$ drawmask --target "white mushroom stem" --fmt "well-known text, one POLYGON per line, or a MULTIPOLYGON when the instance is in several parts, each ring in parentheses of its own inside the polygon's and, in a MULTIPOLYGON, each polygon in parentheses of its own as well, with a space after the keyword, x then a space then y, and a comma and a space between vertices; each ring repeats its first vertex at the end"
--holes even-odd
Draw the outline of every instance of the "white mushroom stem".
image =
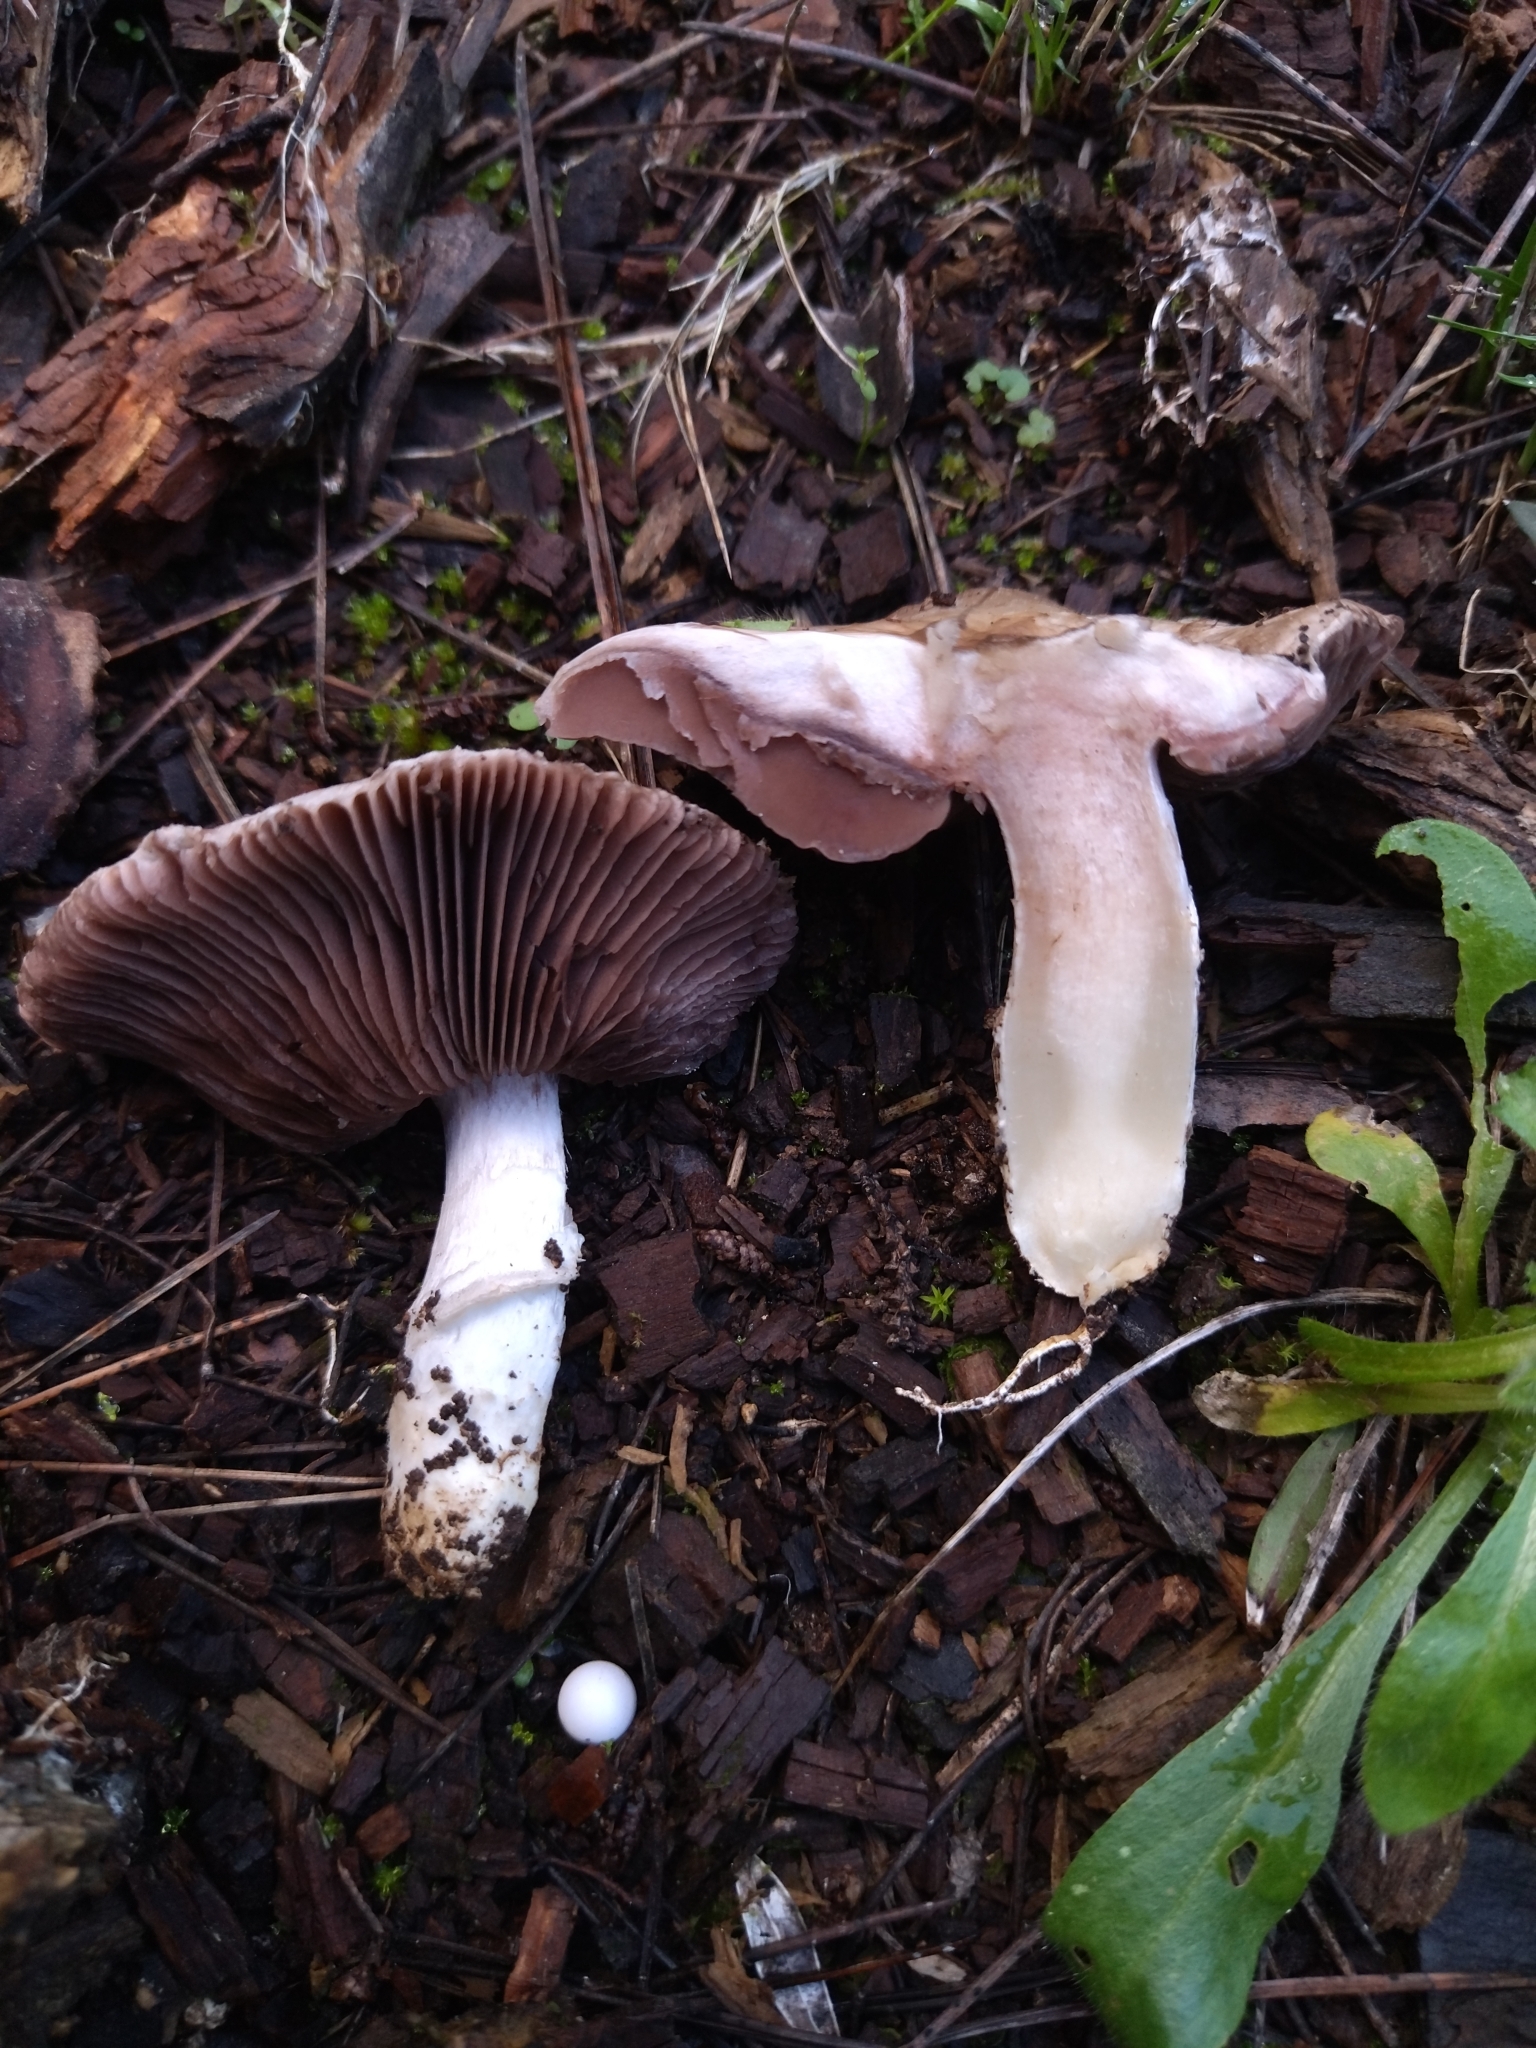
POLYGON ((1019 594, 998 592, 969 608, 905 613, 888 628, 778 634, 690 627, 648 628, 617 636, 567 666, 540 702, 552 733, 634 740, 663 748, 719 774, 773 828, 838 860, 874 859, 912 844, 942 820, 951 790, 986 799, 1000 820, 1014 879, 1015 953, 997 1046, 998 1110, 1011 1228, 1022 1253, 1049 1286, 1088 1304, 1155 1269, 1180 1203, 1196 1061, 1199 945, 1195 912, 1157 759, 1160 745, 1194 775, 1228 775, 1281 765, 1308 746, 1394 636, 1391 624, 1344 603, 1251 629, 1165 626, 1122 615, 1092 622, 1019 594))
POLYGON ((520 1540, 537 1495, 545 1417, 559 1363, 567 1287, 577 1268, 581 1243, 566 1201, 565 1159, 556 1082, 551 1076, 510 1076, 464 1086, 439 1100, 446 1136, 445 1190, 428 1269, 410 1313, 399 1385, 390 1413, 384 1527, 391 1564, 416 1592, 437 1596, 463 1593, 520 1540))

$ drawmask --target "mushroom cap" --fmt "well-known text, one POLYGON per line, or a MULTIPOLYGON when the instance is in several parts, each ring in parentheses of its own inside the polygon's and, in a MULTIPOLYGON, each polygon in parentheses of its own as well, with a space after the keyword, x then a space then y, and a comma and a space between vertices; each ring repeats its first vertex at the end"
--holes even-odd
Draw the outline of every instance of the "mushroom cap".
POLYGON ((952 606, 916 605, 871 624, 795 633, 683 626, 643 628, 616 636, 565 666, 539 701, 551 733, 645 743, 714 773, 776 832, 844 862, 877 859, 909 847, 943 821, 953 789, 985 789, 1009 729, 1021 736, 1035 721, 1034 699, 1084 661, 1104 675, 1104 690, 1082 700, 1084 712, 1099 717, 1115 691, 1116 653, 1138 653, 1134 684, 1112 716, 1125 737, 1166 744, 1174 760, 1194 774, 1230 777, 1282 767, 1305 751, 1360 688, 1401 631, 1398 622, 1344 599, 1250 625, 1152 621, 1122 614, 1090 619, 1026 592, 1002 589, 965 594, 952 606))
POLYGON ((84 790, 96 761, 93 683, 100 661, 96 621, 87 614, 54 607, 35 587, 20 581, 0 578, 0 875, 28 869, 50 849, 59 823, 84 790))
POLYGON ((354 784, 309 793, 217 829, 166 827, 72 892, 25 960, 20 989, 21 1011, 45 1040, 61 1048, 127 1055, 173 1071, 238 1123, 279 1145, 314 1149, 349 1144, 385 1129, 423 1100, 502 1073, 562 1073, 588 1080, 632 1081, 690 1069, 724 1040, 738 1011, 771 984, 794 938, 791 894, 767 854, 720 820, 661 791, 518 751, 431 753, 354 784))

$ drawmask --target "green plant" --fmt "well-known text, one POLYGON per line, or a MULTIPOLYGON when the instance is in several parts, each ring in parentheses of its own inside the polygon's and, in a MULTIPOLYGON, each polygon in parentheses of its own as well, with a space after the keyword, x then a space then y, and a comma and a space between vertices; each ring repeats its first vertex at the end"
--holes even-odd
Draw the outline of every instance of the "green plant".
POLYGON ((375 1865, 370 1881, 373 1890, 380 1903, 387 1907, 398 1895, 403 1887, 408 1868, 408 1860, 402 1855, 375 1865))
POLYGON ((466 188, 466 196, 477 205, 485 203, 508 187, 514 175, 514 168, 509 159, 499 159, 474 174, 466 188))
POLYGON ((396 611, 392 600, 382 592, 352 594, 347 602, 342 616, 357 636, 363 653, 368 658, 374 657, 390 637, 396 623, 396 611))
POLYGON ((160 1830, 162 1834, 171 1836, 178 1835, 185 1826, 191 1810, 186 1807, 175 1807, 164 1810, 160 1830))
POLYGON ((1333 1464, 1363 1414, 1491 1410, 1480 1439, 1414 1530, 1332 1618, 1289 1653, 1245 1703, 1145 1784, 1083 1848, 1046 1913, 1046 1930, 1075 1962, 1094 2001, 1127 2048, 1217 2048, 1239 2024, 1258 1951, 1271 1926, 1296 1902, 1327 1852, 1341 1800, 1342 1775, 1381 1655, 1423 1579, 1494 1476, 1513 1494, 1466 1570, 1396 1649, 1366 1719, 1361 1771, 1366 1799, 1378 1824, 1394 1834, 1427 1825, 1486 1792, 1536 1741, 1536 1302, 1496 1310, 1481 1297, 1484 1245, 1515 1160, 1499 1126, 1536 1144, 1536 1062, 1502 1074, 1490 1070, 1485 1024, 1493 1004, 1536 979, 1536 898, 1513 862, 1475 832, 1424 820, 1389 832, 1378 851, 1426 857, 1440 873, 1446 930, 1457 941, 1461 970, 1454 1021, 1470 1062, 1472 1139, 1458 1212, 1453 1219, 1433 1161, 1406 1135, 1327 1112, 1308 1131, 1314 1162, 1358 1184, 1411 1234, 1446 1303, 1451 1334, 1437 1342, 1384 1342, 1303 1318, 1299 1338, 1336 1376, 1256 1380, 1221 1372, 1195 1393, 1209 1419, 1271 1435, 1332 1430, 1299 1461, 1255 1537, 1260 1602, 1283 1607, 1300 1575, 1297 1555, 1327 1500, 1333 1464))
POLYGON ((920 1298, 920 1303, 935 1324, 950 1321, 957 1289, 954 1285, 942 1286, 935 1282, 920 1298))
MULTIPOLYGON (((965 376, 966 389, 974 401, 981 403, 987 395, 994 394, 997 402, 988 410, 1022 409, 1031 395, 1032 382, 1027 372, 1020 366, 995 363, 986 358, 975 362, 965 376)), ((1053 417, 1035 406, 1016 430, 1017 446, 1028 451, 1043 449, 1054 442, 1056 429, 1053 417)))

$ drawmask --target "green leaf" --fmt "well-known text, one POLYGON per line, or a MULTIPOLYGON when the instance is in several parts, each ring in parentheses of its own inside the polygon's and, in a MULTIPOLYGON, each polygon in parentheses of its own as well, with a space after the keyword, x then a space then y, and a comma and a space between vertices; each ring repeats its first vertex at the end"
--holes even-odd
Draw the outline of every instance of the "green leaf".
POLYGON ((1019 427, 1016 437, 1017 445, 1027 450, 1041 448, 1051 445, 1056 437, 1056 424, 1053 416, 1038 408, 1032 408, 1024 424, 1019 427))
POLYGON ((528 732, 539 729, 544 722, 533 700, 522 700, 512 704, 507 713, 507 725, 514 730, 528 732))
MULTIPOLYGON (((1231 1370, 1213 1375, 1193 1391, 1194 1404, 1208 1420, 1232 1432, 1266 1436, 1308 1434, 1335 1428, 1377 1414, 1441 1414, 1485 1411, 1518 1404, 1507 1388, 1444 1382, 1372 1386, 1325 1381, 1260 1378, 1231 1370)), ((1448 1346, 1417 1347, 1441 1352, 1448 1346)))
POLYGON ((1451 1591, 1419 1621, 1390 1663, 1366 1725, 1362 1776, 1368 1804, 1382 1828, 1395 1835, 1428 1825, 1487 1792, 1536 1742, 1536 1467, 1529 1464, 1514 1500, 1451 1591))
POLYGON ((1512 860, 1490 841, 1470 829, 1443 821, 1421 820, 1395 827, 1379 843, 1377 854, 1395 852, 1430 859, 1440 872, 1445 930, 1458 942, 1462 973, 1456 1001, 1456 1028, 1468 1051, 1475 1081, 1486 1074, 1485 1017, 1496 1002, 1536 980, 1536 897, 1512 860))
POLYGON ((1408 1599, 1486 1483, 1492 1460, 1481 1448, 1464 1463, 1421 1523, 1329 1623, 1295 1650, 1228 1718, 1177 1756, 1112 1815, 1071 1864, 1044 1917, 1045 1932, 1077 1966, 1090 1996, 1124 2048, 1220 2048, 1241 2022, 1258 1950, 1269 1931, 1299 1897, 1327 1854, 1338 1815, 1341 1773, 1376 1665, 1408 1599))
MULTIPOLYGON (((1506 500, 1504 508, 1525 538, 1536 544, 1536 502, 1506 500)), ((1519 381, 1522 386, 1529 385, 1532 380, 1523 377, 1519 381)), ((1516 380, 1506 379, 1511 382, 1516 380)))
POLYGON ((1512 1170, 1516 1154, 1493 1139, 1486 1124, 1486 1092, 1483 1082, 1475 1083, 1474 1115, 1475 1125, 1454 1234, 1453 1276, 1449 1297, 1453 1325, 1458 1336, 1471 1336, 1489 1319, 1481 1303, 1482 1255, 1484 1242, 1512 1170))
POLYGON ((1454 1233, 1450 1213, 1440 1186, 1438 1168, 1423 1148, 1407 1135, 1354 1120, 1337 1111, 1322 1112, 1306 1131, 1306 1147, 1315 1165, 1363 1188, 1370 1199, 1396 1216, 1415 1238, 1441 1287, 1449 1297, 1454 1267, 1454 1233))
POLYGON ((1496 1077, 1492 1093, 1493 1107, 1498 1118, 1528 1146, 1536 1150, 1536 1060, 1496 1077))
POLYGON ((1526 1326, 1444 1343, 1393 1342, 1359 1336, 1304 1317, 1298 1322, 1299 1341, 1322 1356, 1346 1379, 1364 1385, 1458 1382, 1498 1377, 1536 1362, 1536 1328, 1526 1326))
POLYGON ((1246 1580, 1248 1616, 1251 1624, 1259 1627, 1270 1613, 1282 1613, 1299 1587, 1307 1562, 1310 1538, 1326 1506, 1338 1457, 1354 1441, 1354 1426, 1345 1426, 1326 1432, 1307 1448, 1292 1469, 1256 1531, 1250 1553, 1246 1580))

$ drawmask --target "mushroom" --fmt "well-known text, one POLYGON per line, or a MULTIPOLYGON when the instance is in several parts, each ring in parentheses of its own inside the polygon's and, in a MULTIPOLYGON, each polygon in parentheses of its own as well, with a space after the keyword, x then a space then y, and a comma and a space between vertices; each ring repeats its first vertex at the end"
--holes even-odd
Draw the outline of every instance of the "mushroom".
POLYGON ((446 1181, 436 1237, 409 1324, 391 1413, 383 1527, 392 1565, 422 1595, 468 1592, 520 1541, 537 1492, 542 1435, 580 1243, 568 1206, 556 1076, 626 1082, 688 1070, 724 1040, 738 1011, 770 985, 794 937, 790 894, 767 855, 730 826, 664 792, 512 750, 432 753, 356 783, 306 794, 221 828, 165 827, 68 897, 26 959, 19 993, 24 1016, 46 1041, 63 1048, 133 1056, 172 1071, 237 1122, 276 1145, 316 1151, 377 1135, 430 1096, 446 1131, 446 1181))
POLYGON ((640 742, 709 770, 779 834, 840 861, 874 860, 911 846, 943 821, 955 790, 992 805, 1002 830, 1014 879, 1014 965, 997 1040, 999 1134, 1005 1155, 1009 1224, 1020 1249, 1047 1285, 1088 1305, 1158 1266, 1179 1204, 1193 1092, 1199 951, 1196 917, 1158 764, 1160 748, 1191 775, 1228 777, 1281 767, 1304 751, 1362 686, 1401 628, 1360 605, 1340 600, 1248 626, 1081 616, 1017 590, 978 591, 949 608, 914 606, 877 625, 794 632, 672 626, 623 632, 563 667, 539 703, 552 734, 640 742))
POLYGON ((28 583, 0 578, 0 875, 27 869, 50 850, 57 827, 87 785, 96 761, 93 684, 100 660, 96 621, 88 614, 56 607, 28 583))

